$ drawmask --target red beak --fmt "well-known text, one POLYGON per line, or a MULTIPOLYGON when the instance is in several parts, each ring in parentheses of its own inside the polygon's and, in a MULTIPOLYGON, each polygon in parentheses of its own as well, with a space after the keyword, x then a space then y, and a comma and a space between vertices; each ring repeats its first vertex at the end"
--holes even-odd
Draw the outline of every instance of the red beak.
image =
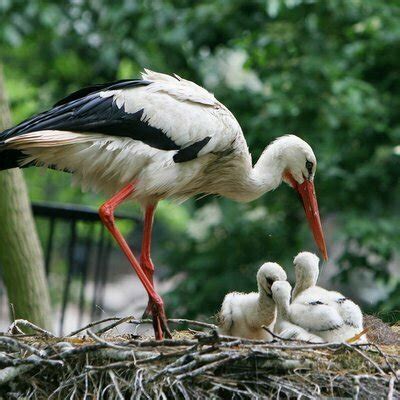
POLYGON ((314 183, 305 178, 303 184, 298 184, 296 180, 290 175, 286 173, 286 177, 289 181, 292 186, 298 193, 302 202, 306 215, 309 224, 313 234, 316 243, 323 256, 324 260, 328 260, 328 257, 325 240, 321 223, 320 218, 317 200, 315 192, 314 183))

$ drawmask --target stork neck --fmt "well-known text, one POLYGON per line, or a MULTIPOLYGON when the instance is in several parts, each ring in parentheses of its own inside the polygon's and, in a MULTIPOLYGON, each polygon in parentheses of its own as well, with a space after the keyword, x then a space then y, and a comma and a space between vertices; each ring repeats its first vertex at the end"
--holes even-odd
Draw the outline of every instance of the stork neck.
POLYGON ((301 293, 306 290, 316 285, 318 277, 318 275, 316 276, 312 275, 296 274, 296 281, 294 289, 293 288, 292 299, 293 299, 301 293))
POLYGON ((258 302, 261 307, 269 306, 273 304, 274 304, 274 302, 272 298, 272 295, 265 290, 265 289, 260 286, 262 285, 258 285, 258 290, 259 294, 258 298, 258 302))
POLYGON ((278 299, 280 300, 276 301, 277 313, 278 318, 279 318, 282 320, 287 320, 289 316, 289 299, 287 298, 284 299, 278 299))
POLYGON ((293 290, 292 297, 294 299, 301 293, 312 286, 309 281, 308 283, 303 281, 304 282, 297 282, 297 280, 295 286, 293 290))
POLYGON ((285 167, 277 153, 270 148, 267 148, 262 154, 250 172, 246 182, 249 195, 253 195, 253 199, 257 198, 266 192, 276 189, 282 183, 282 177, 285 167))

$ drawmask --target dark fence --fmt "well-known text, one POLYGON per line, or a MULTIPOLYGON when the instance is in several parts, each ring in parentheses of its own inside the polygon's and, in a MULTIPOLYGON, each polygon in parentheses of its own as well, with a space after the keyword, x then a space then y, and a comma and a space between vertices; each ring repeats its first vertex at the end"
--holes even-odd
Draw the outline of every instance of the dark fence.
MULTIPOLYGON (((43 246, 45 254, 45 265, 47 278, 51 277, 54 267, 55 254, 66 260, 66 274, 64 267, 61 279, 63 279, 61 298, 59 309, 59 332, 63 333, 67 307, 72 302, 77 303, 79 310, 77 325, 81 324, 84 313, 90 307, 90 319, 96 319, 101 311, 104 297, 104 291, 108 276, 111 250, 113 240, 100 221, 97 211, 88 207, 66 204, 32 203, 33 212, 38 223, 45 223, 47 227, 47 234, 44 240, 43 246), (75 292, 71 300, 71 289, 73 281, 76 286, 79 282, 78 297, 75 292), (90 295, 87 290, 89 283, 93 287, 90 295)), ((132 221, 132 228, 143 225, 141 219, 134 216, 118 213, 114 214, 117 220, 127 220, 132 221)))

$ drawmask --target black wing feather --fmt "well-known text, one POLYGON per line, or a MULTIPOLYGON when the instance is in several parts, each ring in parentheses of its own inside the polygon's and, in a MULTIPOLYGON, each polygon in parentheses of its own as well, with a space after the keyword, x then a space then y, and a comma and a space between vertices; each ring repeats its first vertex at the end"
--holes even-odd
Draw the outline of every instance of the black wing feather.
POLYGON ((53 108, 26 120, 16 126, 5 131, 0 134, 0 142, 10 138, 28 133, 44 130, 53 130, 70 131, 80 133, 99 133, 112 136, 125 137, 140 141, 152 147, 162 150, 178 150, 173 160, 177 163, 189 161, 195 159, 200 151, 208 142, 211 138, 207 137, 186 147, 178 146, 162 129, 153 127, 149 123, 142 120, 144 108, 134 113, 126 113, 123 108, 118 108, 112 96, 108 97, 99 96, 99 91, 129 88, 149 85, 151 82, 143 80, 123 80, 116 82, 96 85, 78 90, 56 103, 53 108))
POLYGON ((53 107, 56 107, 68 103, 72 101, 86 96, 90 94, 104 90, 113 90, 123 88, 148 85, 152 82, 138 79, 124 79, 119 81, 97 84, 87 87, 78 90, 72 93, 55 103, 53 107))
POLYGON ((179 150, 174 156, 173 158, 175 162, 175 163, 179 163, 188 161, 192 160, 197 157, 198 154, 203 147, 210 141, 211 137, 207 135, 207 137, 188 146, 179 150))
MULTIPOLYGON (((7 149, 3 150, 2 147, 3 147, 1 141, 0 143, 0 170, 4 170, 18 167, 22 161, 26 158, 26 156, 22 151, 14 149, 7 149)), ((28 163, 25 167, 30 166, 28 163)))

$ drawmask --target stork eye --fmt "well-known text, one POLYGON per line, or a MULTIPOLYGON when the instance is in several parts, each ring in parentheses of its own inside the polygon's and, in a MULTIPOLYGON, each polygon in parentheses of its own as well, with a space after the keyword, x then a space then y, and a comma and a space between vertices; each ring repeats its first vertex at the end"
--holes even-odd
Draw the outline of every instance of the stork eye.
POLYGON ((272 278, 266 278, 266 280, 269 286, 272 286, 273 282, 274 284, 274 279, 272 278))
POLYGON ((305 166, 306 164, 306 168, 309 174, 311 175, 312 173, 313 168, 313 164, 312 162, 307 160, 305 166))
POLYGON ((323 305, 324 303, 318 300, 317 301, 313 301, 308 304, 312 305, 323 305))

